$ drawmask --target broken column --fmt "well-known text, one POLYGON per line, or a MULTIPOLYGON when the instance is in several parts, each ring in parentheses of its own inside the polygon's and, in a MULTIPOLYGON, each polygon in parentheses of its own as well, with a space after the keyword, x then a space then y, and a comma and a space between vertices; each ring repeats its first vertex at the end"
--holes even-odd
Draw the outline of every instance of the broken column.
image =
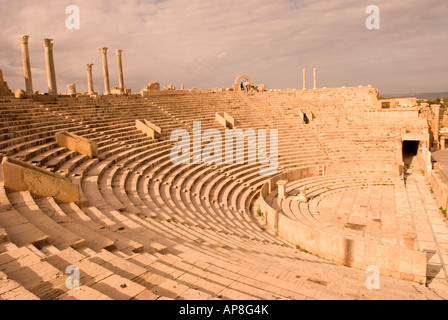
POLYGON ((108 95, 112 93, 110 92, 109 75, 108 71, 107 52, 107 47, 102 47, 98 49, 101 51, 102 55, 103 70, 104 82, 105 90, 104 95, 108 95))
POLYGON ((306 69, 303 69, 303 89, 306 89, 306 69))
POLYGON ((317 89, 317 72, 316 68, 313 68, 313 77, 314 79, 313 84, 313 88, 316 89, 317 89))
POLYGON ((286 197, 286 185, 288 181, 289 180, 279 180, 278 182, 277 180, 278 192, 278 198, 283 199, 287 198, 286 197))
POLYGON ((303 186, 299 188, 299 192, 300 192, 298 201, 301 202, 307 202, 308 200, 308 198, 306 196, 306 188, 307 187, 303 186))
POLYGON ((432 103, 431 108, 434 113, 434 131, 433 150, 435 151, 439 150, 439 130, 440 130, 439 126, 440 118, 440 105, 438 104, 433 104, 432 103))
POLYGON ((76 85, 74 84, 69 84, 68 86, 67 84, 68 94, 72 96, 76 96, 76 85))
POLYGON ((22 35, 20 36, 22 51, 22 56, 24 72, 25 82, 26 91, 26 95, 33 95, 33 92, 32 79, 30 61, 28 45, 28 40, 29 36, 27 35, 22 35))
POLYGON ((122 51, 124 50, 118 49, 116 50, 117 58, 118 69, 119 85, 120 93, 118 94, 122 95, 125 94, 124 87, 124 82, 122 64, 122 57, 121 59, 122 51))
POLYGON ((47 82, 49 91, 47 92, 51 95, 57 95, 57 88, 55 72, 54 60, 53 53, 53 45, 52 40, 54 39, 47 39, 46 37, 43 41, 45 50, 46 72, 47 70, 47 82))
POLYGON ((92 68, 93 64, 86 64, 87 75, 88 85, 88 94, 94 94, 94 89, 92 73, 92 68))

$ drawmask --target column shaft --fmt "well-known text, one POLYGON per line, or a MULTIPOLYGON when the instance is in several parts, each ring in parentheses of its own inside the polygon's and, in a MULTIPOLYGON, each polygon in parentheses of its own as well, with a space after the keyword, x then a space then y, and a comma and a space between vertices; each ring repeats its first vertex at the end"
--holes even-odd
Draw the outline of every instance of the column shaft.
POLYGON ((434 151, 440 150, 439 149, 439 134, 440 128, 439 124, 440 120, 439 115, 440 117, 440 105, 436 104, 430 106, 433 109, 434 115, 434 143, 433 141, 434 151))
POLYGON ((104 80, 104 84, 105 90, 104 94, 107 95, 111 94, 110 89, 109 74, 108 70, 107 53, 107 47, 102 47, 98 49, 102 52, 102 54, 103 72, 104 80))
POLYGON ((306 69, 303 69, 303 89, 306 89, 306 69))
POLYGON ((122 66, 122 51, 124 50, 117 49, 116 52, 117 56, 118 74, 119 81, 120 95, 125 94, 124 87, 123 69, 122 66))
POLYGON ((53 53, 53 46, 52 39, 43 39, 44 44, 45 48, 45 59, 46 63, 47 79, 48 89, 49 89, 48 93, 52 95, 57 94, 57 88, 55 72, 54 60, 53 53))
POLYGON ((88 85, 88 94, 94 94, 94 89, 92 73, 92 68, 93 64, 86 64, 87 75, 88 85))
POLYGON ((28 45, 28 40, 29 36, 27 35, 22 35, 21 37, 20 35, 22 51, 22 56, 24 72, 25 81, 26 93, 27 95, 31 95, 35 92, 33 92, 32 79, 30 61, 28 45))
POLYGON ((313 68, 313 77, 314 75, 313 79, 314 77, 313 88, 316 89, 317 89, 317 72, 316 68, 313 68))

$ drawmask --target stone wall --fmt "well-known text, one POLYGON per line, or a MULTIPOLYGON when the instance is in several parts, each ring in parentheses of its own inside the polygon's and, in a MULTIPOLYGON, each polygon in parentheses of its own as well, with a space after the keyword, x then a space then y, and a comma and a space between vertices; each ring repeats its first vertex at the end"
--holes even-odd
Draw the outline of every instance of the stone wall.
POLYGON ((268 96, 289 96, 295 98, 299 102, 305 105, 316 106, 336 105, 340 106, 351 107, 374 106, 380 109, 381 107, 381 102, 377 100, 378 94, 378 89, 367 86, 369 87, 356 87, 334 88, 330 88, 297 90, 275 91, 270 91, 259 93, 268 96))
POLYGON ((29 191, 33 196, 42 197, 52 197, 59 202, 75 202, 80 203, 81 200, 80 195, 79 186, 71 182, 70 180, 51 173, 45 170, 15 159, 4 157, 1 164, 4 183, 5 188, 10 191, 29 191))
POLYGON ((76 151, 82 154, 88 155, 90 157, 98 157, 98 148, 96 142, 68 132, 62 131, 64 132, 59 132, 55 134, 56 141, 59 147, 66 147, 67 149, 76 151))
POLYGON ((0 97, 3 96, 13 96, 13 94, 11 90, 9 88, 6 81, 4 81, 3 76, 2 70, 0 70, 0 97))
POLYGON ((429 183, 430 183, 436 199, 437 205, 443 209, 443 210, 447 210, 448 204, 448 185, 438 170, 433 170, 428 173, 428 177, 429 183))
MULTIPOLYGON (((278 180, 287 178, 289 181, 317 175, 319 171, 319 166, 307 168, 303 168, 284 174, 278 175, 262 186, 260 193, 260 208, 265 218, 268 228, 274 231, 277 235, 291 243, 316 255, 337 264, 363 270, 372 264, 378 267, 381 275, 422 283, 426 283, 426 274, 427 262, 426 253, 418 251, 378 244, 357 238, 349 238, 341 232, 330 230, 316 223, 315 225, 305 224, 290 218, 276 211, 264 199, 269 193, 270 189, 278 180)), ((357 163, 353 166, 348 163, 344 165, 336 164, 323 169, 324 172, 333 173, 342 172, 349 167, 353 170, 357 170, 356 166, 368 170, 381 167, 381 171, 393 171, 393 164, 372 162, 370 164, 364 163, 357 163)))

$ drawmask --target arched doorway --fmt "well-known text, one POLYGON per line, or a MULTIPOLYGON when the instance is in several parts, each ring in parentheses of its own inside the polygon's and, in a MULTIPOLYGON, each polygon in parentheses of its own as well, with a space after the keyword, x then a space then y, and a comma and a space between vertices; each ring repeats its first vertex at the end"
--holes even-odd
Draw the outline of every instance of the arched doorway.
POLYGON ((246 79, 252 89, 253 85, 251 79, 246 75, 239 75, 236 79, 234 83, 233 87, 235 91, 240 90, 241 90, 240 81, 243 81, 241 80, 246 79))

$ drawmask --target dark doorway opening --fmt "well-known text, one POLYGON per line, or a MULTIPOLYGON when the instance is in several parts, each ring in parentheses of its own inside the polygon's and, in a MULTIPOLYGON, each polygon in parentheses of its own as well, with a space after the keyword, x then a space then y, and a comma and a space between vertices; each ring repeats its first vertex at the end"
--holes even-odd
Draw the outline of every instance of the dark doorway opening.
POLYGON ((403 149, 402 147, 403 153, 403 159, 406 155, 406 157, 412 157, 417 155, 419 145, 420 141, 403 141, 403 149))
POLYGON ((404 170, 405 174, 410 173, 411 165, 413 168, 416 164, 418 168, 418 166, 417 162, 413 161, 418 152, 419 146, 420 141, 414 141, 411 140, 407 141, 403 141, 402 149, 402 153, 404 165, 404 170))

